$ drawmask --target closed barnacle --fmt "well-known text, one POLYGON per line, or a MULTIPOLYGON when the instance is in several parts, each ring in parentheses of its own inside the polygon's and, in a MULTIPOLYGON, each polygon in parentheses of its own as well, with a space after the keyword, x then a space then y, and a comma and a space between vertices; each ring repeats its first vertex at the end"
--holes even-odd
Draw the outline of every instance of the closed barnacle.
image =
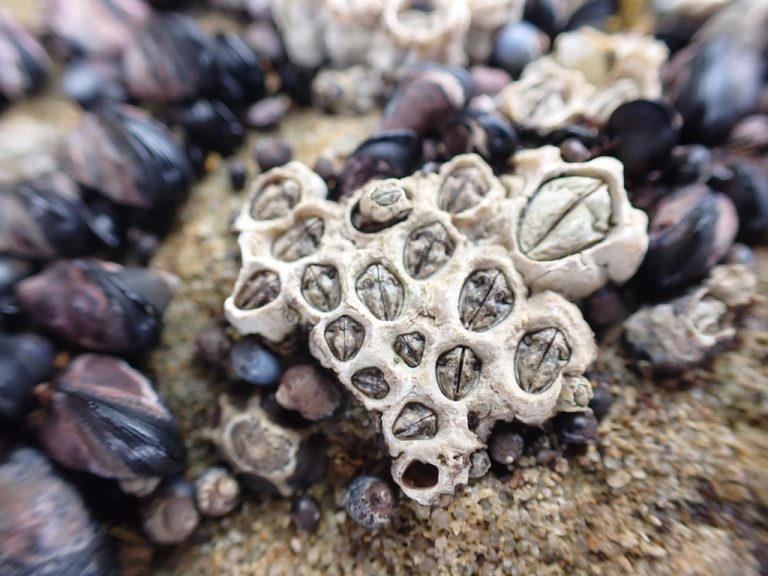
POLYGON ((382 263, 377 262, 370 265, 365 270, 356 280, 356 291, 360 299, 377 319, 388 321, 394 320, 398 317, 403 306, 404 296, 404 289, 402 283, 393 272, 382 263))
POLYGON ((45 379, 52 371, 56 352, 54 346, 44 338, 31 334, 8 334, 0 333, 0 420, 19 420, 29 410, 32 404, 34 387, 45 379))
POLYGON ((305 488, 317 479, 322 470, 324 459, 315 437, 306 432, 285 428, 271 421, 268 415, 260 405, 260 399, 256 396, 252 397, 244 408, 237 407, 224 395, 220 401, 221 410, 220 421, 216 428, 206 431, 206 435, 217 447, 222 458, 251 485, 267 485, 286 497, 298 489, 305 488))
POLYGON ((417 367, 421 362, 423 357, 426 341, 425 336, 419 332, 411 332, 409 333, 399 334, 395 339, 393 345, 393 349, 406 364, 411 367, 417 367))
POLYGON ((17 448, 0 459, 0 566, 5 574, 47 576, 66 574, 77 574, 81 576, 117 576, 119 569, 110 542, 87 510, 78 492, 57 473, 42 453, 30 448, 17 448))
POLYGON ((176 206, 185 199, 192 179, 191 167, 183 149, 168 128, 153 119, 140 109, 130 106, 113 104, 84 114, 79 125, 68 137, 62 151, 62 170, 83 187, 97 191, 118 205, 153 210, 165 210, 176 206))
POLYGON ((444 225, 438 222, 434 222, 413 230, 406 241, 404 252, 404 265, 409 274, 417 279, 426 279, 440 270, 452 256, 455 245, 444 225))
POLYGON ((412 402, 404 406, 393 424, 392 432, 395 437, 400 440, 420 440, 432 438, 438 433, 438 420, 434 411, 423 404, 415 402, 412 402))
POLYGON ((325 224, 322 218, 313 216, 298 221, 287 231, 273 242, 273 254, 279 259, 287 262, 291 262, 310 255, 317 251, 323 236, 325 228, 325 224))
POLYGON ((316 309, 322 312, 329 312, 337 308, 341 301, 341 290, 338 270, 332 265, 310 264, 306 268, 302 277, 301 286, 301 293, 308 303, 316 309))
POLYGON ((161 103, 169 103, 194 98, 217 87, 218 71, 216 44, 199 26, 195 20, 187 16, 173 13, 155 13, 147 20, 127 45, 123 53, 123 67, 126 84, 132 96, 138 99, 161 103))
POLYGON ((94 260, 68 260, 52 264, 38 274, 21 282, 16 288, 16 292, 25 310, 36 323, 65 341, 95 351, 122 353, 144 351, 158 344, 162 324, 162 315, 171 295, 170 279, 158 271, 136 268, 124 268, 116 264, 94 260))
POLYGON ((478 385, 481 377, 482 361, 472 349, 466 346, 461 345, 439 355, 436 365, 436 376, 439 388, 444 395, 451 400, 458 401, 469 395, 478 385))
POLYGON ((405 189, 394 178, 381 181, 376 181, 368 184, 358 202, 353 208, 351 214, 351 221, 354 227, 362 232, 374 233, 401 222, 407 219, 413 207, 405 189))
POLYGON ((362 527, 369 529, 379 528, 388 524, 396 506, 396 498, 394 492, 387 482, 380 478, 369 476, 359 476, 352 481, 345 496, 345 507, 349 516, 362 527))
POLYGON ((4 11, 0 11, 0 58, 4 62, 0 72, 0 101, 17 101, 41 88, 46 79, 50 62, 44 50, 32 36, 19 24, 4 11))
POLYGON ((360 392, 371 399, 378 400, 385 398, 389 393, 390 387, 382 370, 376 367, 367 367, 359 370, 352 375, 351 380, 353 386, 360 392))
POLYGON ((199 511, 206 516, 216 518, 225 516, 231 513, 240 504, 240 487, 236 479, 223 468, 219 467, 207 469, 195 482, 195 498, 199 511))
POLYGON ((141 507, 142 526, 148 537, 153 543, 166 545, 182 543, 192 535, 200 523, 200 514, 196 508, 194 488, 191 484, 181 479, 175 479, 159 489, 141 507))
POLYGON ((459 297, 459 312, 461 321, 464 327, 473 331, 485 331, 498 324, 510 314, 514 301, 514 295, 503 272, 497 269, 475 270, 465 281, 459 297))
POLYGON ((356 355, 362 346, 365 338, 365 329, 358 321, 348 315, 344 315, 326 324, 324 334, 325 340, 331 353, 339 360, 343 362, 350 360, 356 355))
POLYGON ((83 255, 92 248, 95 240, 89 224, 90 213, 80 196, 77 186, 65 174, 58 173, 39 179, 17 183, 12 190, 0 191, 0 244, 11 254, 30 259, 43 260, 83 255))
POLYGON ((516 351, 515 362, 515 374, 518 383, 523 390, 530 393, 539 393, 548 389, 559 376, 560 372, 567 362, 570 356, 570 350, 562 332, 556 328, 546 328, 525 335, 521 340, 516 351))
POLYGON ((59 375, 43 395, 45 404, 39 417, 39 438, 50 457, 67 468, 86 471, 103 477, 127 480, 150 476, 170 476, 182 470, 186 463, 186 450, 175 420, 147 378, 123 361, 107 356, 87 354, 78 357, 59 375))
POLYGON ((244 279, 240 288, 235 295, 234 302, 235 306, 243 310, 254 310, 262 307, 276 299, 280 293, 280 280, 277 274, 271 270, 264 269, 257 270, 244 279))

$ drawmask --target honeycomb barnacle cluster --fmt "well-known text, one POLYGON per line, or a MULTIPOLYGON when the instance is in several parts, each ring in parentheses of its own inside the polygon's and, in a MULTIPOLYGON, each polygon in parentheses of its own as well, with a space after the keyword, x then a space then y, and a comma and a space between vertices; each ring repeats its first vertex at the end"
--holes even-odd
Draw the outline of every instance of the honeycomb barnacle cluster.
POLYGON ((518 154, 515 174, 499 179, 477 155, 462 155, 443 165, 439 173, 370 182, 341 204, 324 200, 325 188, 307 168, 295 163, 258 177, 237 221, 244 266, 225 308, 230 322, 239 330, 279 342, 297 328, 307 328, 311 353, 325 366, 334 370, 343 384, 369 410, 381 413, 381 429, 393 461, 392 476, 410 498, 429 505, 468 481, 472 454, 481 449, 497 420, 542 424, 559 411, 584 411, 592 395, 589 382, 583 375, 595 356, 594 336, 575 305, 565 298, 587 295, 610 280, 625 281, 639 265, 647 244, 645 217, 630 207, 621 183, 621 165, 607 158, 583 164, 565 164, 553 147, 518 154), (286 179, 298 184, 281 194, 270 190, 270 210, 254 210, 270 185, 286 179))

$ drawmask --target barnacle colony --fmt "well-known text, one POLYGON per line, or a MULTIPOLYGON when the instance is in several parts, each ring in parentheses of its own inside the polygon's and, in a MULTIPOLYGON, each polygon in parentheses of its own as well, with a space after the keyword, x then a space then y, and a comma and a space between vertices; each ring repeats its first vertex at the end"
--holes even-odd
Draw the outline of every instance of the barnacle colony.
POLYGON ((477 155, 458 155, 437 173, 371 182, 356 191, 342 204, 325 200, 327 190, 322 180, 304 165, 295 162, 259 176, 236 222, 244 262, 233 293, 224 304, 228 319, 241 333, 256 333, 276 343, 307 327, 311 352, 370 410, 381 413, 381 430, 391 454, 393 477, 409 497, 427 505, 467 482, 473 453, 481 450, 496 420, 541 424, 559 411, 586 410, 592 388, 583 374, 595 357, 594 337, 576 306, 564 298, 585 296, 610 281, 626 281, 639 266, 647 246, 646 217, 630 206, 621 183, 621 164, 605 157, 584 164, 564 163, 554 147, 518 153, 515 173, 498 179, 477 155))

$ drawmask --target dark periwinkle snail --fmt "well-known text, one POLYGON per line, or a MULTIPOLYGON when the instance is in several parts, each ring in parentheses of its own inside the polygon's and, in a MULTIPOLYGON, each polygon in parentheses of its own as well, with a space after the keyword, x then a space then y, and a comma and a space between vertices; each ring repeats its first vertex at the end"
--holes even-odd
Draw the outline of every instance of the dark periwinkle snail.
POLYGON ((131 95, 137 99, 160 103, 176 102, 198 97, 216 89, 218 78, 218 69, 215 43, 202 29, 193 18, 175 13, 157 13, 147 20, 143 26, 127 45, 123 54, 123 67, 127 86, 131 95))
POLYGON ((14 101, 18 100, 42 87, 47 77, 47 71, 50 65, 49 58, 38 42, 19 24, 5 12, 0 9, 0 100, 14 101))
POLYGON ((85 471, 102 477, 129 480, 141 477, 167 477, 182 471, 186 464, 186 449, 175 419, 146 377, 123 361, 110 356, 85 354, 75 358, 47 389, 40 392, 44 408, 32 418, 37 423, 39 440, 51 458, 66 468, 85 471))
POLYGON ((58 173, 34 180, 19 183, 10 191, 0 191, 0 243, 10 254, 25 258, 42 260, 83 255, 93 247, 95 239, 89 226, 89 213, 79 194, 76 184, 64 174, 58 173))
POLYGON ((491 58, 492 63, 517 78, 524 69, 526 65, 539 57, 548 50, 550 41, 547 35, 528 22, 522 21, 508 23, 497 33, 491 58))
POLYGON ((245 106, 261 99, 266 95, 265 76, 260 64, 258 54, 239 35, 232 33, 218 33, 213 38, 219 75, 216 93, 219 98, 230 106, 245 106))
POLYGON ((122 81, 122 72, 119 66, 110 60, 104 59, 87 58, 76 60, 68 65, 64 72, 62 79, 62 87, 67 96, 75 101, 86 110, 93 109, 105 102, 124 102, 128 99, 127 91, 122 81))
POLYGON ((514 153, 519 144, 517 133, 509 121, 498 113, 472 109, 468 109, 447 122, 443 129, 440 141, 441 145, 441 152, 450 158, 459 154, 474 152, 478 154, 491 164, 503 162, 514 153))
POLYGON ((91 350, 116 353, 133 353, 146 351, 158 344, 162 314, 170 298, 171 290, 166 276, 158 271, 140 268, 124 268, 117 264, 95 260, 69 260, 53 263, 38 274, 19 283, 16 288, 16 293, 29 317, 37 324, 64 341, 91 350))
POLYGON ((72 52, 89 55, 118 56, 137 29, 151 15, 151 10, 143 0, 45 0, 41 11, 47 30, 67 48, 72 52))
POLYGON ((0 572, 5 575, 22 576, 117 576, 120 571, 110 543, 88 512, 78 492, 57 474, 43 454, 31 448, 17 448, 0 459, 0 561, 0 572))
POLYGON ((339 179, 338 192, 343 197, 349 194, 370 180, 376 178, 400 178, 411 174, 418 165, 421 154, 421 142, 417 134, 411 130, 394 130, 387 132, 382 132, 366 140, 347 158, 339 179))
POLYGON ((277 69, 281 82, 281 90, 297 103, 303 106, 310 106, 312 103, 312 92, 311 87, 319 69, 299 66, 289 62, 280 62, 277 69))
POLYGON ((638 274, 646 286, 659 293, 664 293, 690 286, 701 279, 728 251, 733 243, 738 227, 738 217, 733 203, 723 194, 716 193, 704 184, 693 184, 673 191, 659 202, 651 215, 649 227, 649 248, 638 274))
POLYGON ((412 130, 421 136, 433 132, 445 118, 453 115, 464 109, 472 95, 472 86, 471 77, 467 71, 461 68, 434 64, 430 64, 418 68, 411 72, 398 86, 393 97, 386 106, 380 128, 380 133, 395 130, 412 130))
POLYGON ((608 140, 606 152, 618 158, 623 164, 626 178, 633 182, 641 181, 653 170, 660 168, 667 160, 672 149, 677 143, 681 121, 673 108, 666 103, 648 100, 634 100, 620 105, 610 116, 604 128, 604 134, 608 140))
POLYGON ((30 408, 33 400, 33 388, 49 375, 53 368, 56 351, 53 345, 46 339, 33 334, 4 334, 0 332, 0 420, 17 420, 23 417, 30 408))
POLYGON ((142 110, 128 105, 111 105, 102 107, 97 111, 85 113, 79 125, 68 137, 63 148, 61 160, 62 169, 83 187, 100 193, 119 205, 152 210, 164 210, 175 207, 186 198, 192 179, 192 170, 184 150, 167 127, 153 119, 142 110))
POLYGON ((215 151, 227 156, 231 154, 242 144, 245 137, 245 128, 235 113, 223 102, 216 100, 197 100, 179 112, 179 120, 186 133, 189 140, 207 151, 215 151))

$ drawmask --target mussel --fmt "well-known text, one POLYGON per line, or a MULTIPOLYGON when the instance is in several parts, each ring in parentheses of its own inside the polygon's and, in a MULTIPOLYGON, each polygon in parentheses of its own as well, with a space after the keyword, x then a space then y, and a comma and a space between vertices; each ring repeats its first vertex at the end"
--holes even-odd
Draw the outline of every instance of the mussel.
POLYGON ((17 420, 24 416, 29 409, 32 403, 34 387, 52 372, 56 350, 53 345, 46 339, 33 334, 8 334, 0 333, 0 420, 17 420))
POLYGON ((219 75, 216 96, 230 106, 235 107, 251 104, 261 99, 266 95, 265 76, 260 64, 258 54, 239 35, 232 33, 218 33, 213 38, 215 52, 219 75))
POLYGON ((4 11, 0 10, 0 100, 15 101, 41 88, 45 82, 50 64, 49 58, 38 42, 19 24, 4 11))
POLYGON ((464 153, 474 152, 480 155, 492 165, 506 161, 508 157, 512 155, 520 143, 516 132, 510 122, 503 116, 495 112, 472 109, 467 110, 448 121, 442 131, 440 142, 443 153, 449 158, 464 153))

